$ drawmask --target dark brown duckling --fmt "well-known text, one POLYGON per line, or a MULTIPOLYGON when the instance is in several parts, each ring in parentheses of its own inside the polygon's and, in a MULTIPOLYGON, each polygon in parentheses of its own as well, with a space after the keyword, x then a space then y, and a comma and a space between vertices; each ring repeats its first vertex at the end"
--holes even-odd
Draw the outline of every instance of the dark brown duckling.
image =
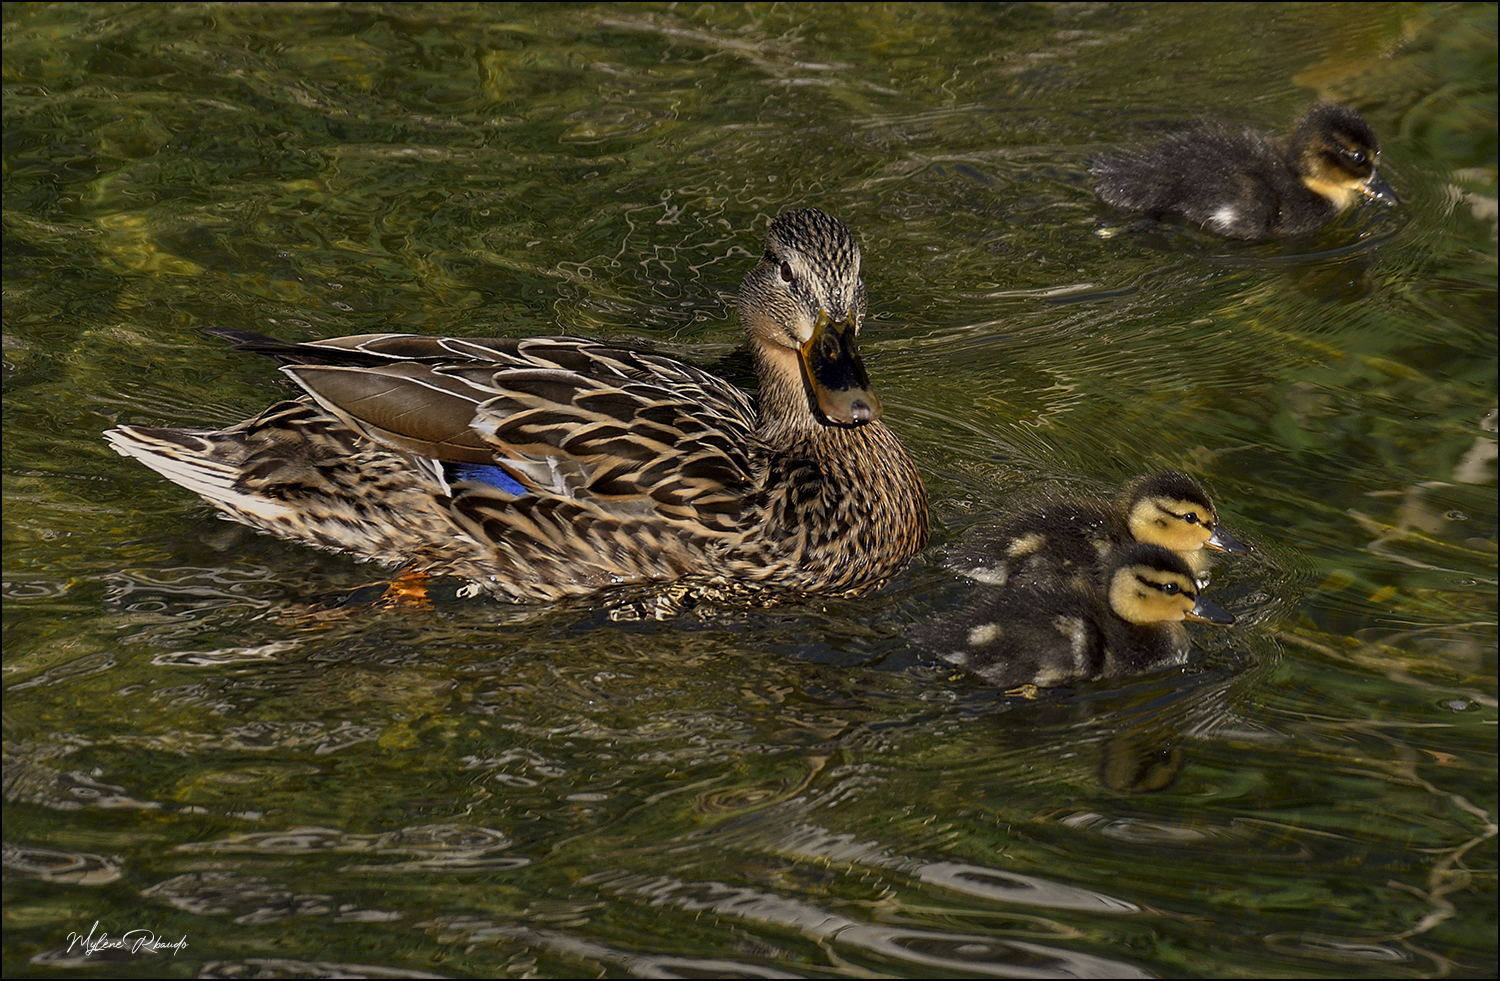
POLYGON ((1183 622, 1187 619, 1226 625, 1234 623, 1234 617, 1202 596, 1191 570, 1175 553, 1156 545, 1137 543, 1116 551, 1104 566, 1080 573, 1070 580, 1014 578, 1002 586, 977 586, 973 604, 955 618, 913 629, 912 639, 944 660, 973 673, 990 684, 1007 689, 1025 685, 1049 687, 1156 671, 1185 663, 1191 647, 1183 622))
POLYGON ((950 569, 986 584, 1003 585, 1015 575, 1033 579, 1071 577, 1105 562, 1113 551, 1137 541, 1172 549, 1199 578, 1207 572, 1209 561, 1206 549, 1237 555, 1251 551, 1218 523, 1217 513, 1206 491, 1195 479, 1178 471, 1166 471, 1128 483, 1117 502, 1081 496, 1045 496, 1035 499, 1007 517, 969 537, 950 552, 945 563, 950 569))
POLYGON ((1152 146, 1099 157, 1091 168, 1099 198, 1111 206, 1149 213, 1154 217, 1172 216, 1232 239, 1257 240, 1301 234, 1322 226, 1364 196, 1395 206, 1400 199, 1377 172, 1380 154, 1377 136, 1359 114, 1346 106, 1318 104, 1298 121, 1289 137, 1280 141, 1249 129, 1235 130, 1212 123, 1170 137, 1152 146))

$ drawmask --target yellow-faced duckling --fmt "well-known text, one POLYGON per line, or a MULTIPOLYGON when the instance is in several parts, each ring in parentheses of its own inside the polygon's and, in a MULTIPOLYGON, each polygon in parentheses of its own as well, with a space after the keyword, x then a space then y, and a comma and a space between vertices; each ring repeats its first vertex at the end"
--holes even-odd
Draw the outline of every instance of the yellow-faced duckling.
POLYGON ((913 629, 914 640, 941 658, 975 674, 990 684, 1009 689, 1026 684, 1049 687, 1148 672, 1185 664, 1190 649, 1184 619, 1228 625, 1234 617, 1202 596, 1191 570, 1176 554, 1160 546, 1137 543, 1116 551, 1105 565, 1068 579, 1013 578, 1002 586, 976 586, 972 605, 954 619, 913 629))
POLYGON ((273 357, 307 394, 221 431, 121 426, 106 434, 114 447, 202 496, 233 519, 271 534, 428 574, 463 577, 498 599, 548 600, 620 584, 711 577, 801 591, 846 591, 866 587, 898 572, 928 539, 928 501, 914 464, 881 417, 855 344, 867 307, 859 244, 844 224, 822 211, 786 211, 771 221, 763 253, 741 284, 738 306, 760 382, 758 401, 704 370, 671 359, 574 338, 480 339, 380 334, 290 344, 241 330, 213 330, 241 348, 273 357))
POLYGON ((1142 149, 1103 156, 1092 165, 1098 197, 1111 206, 1145 212, 1155 217, 1174 216, 1228 238, 1255 240, 1300 234, 1320 227, 1364 196, 1395 206, 1400 199, 1377 172, 1380 156, 1377 138, 1363 118, 1351 108, 1320 103, 1299 120, 1289 138, 1277 141, 1252 130, 1233 130, 1213 123, 1179 134, 1142 149))
POLYGON ((1117 502, 1085 497, 1048 495, 1033 500, 1002 520, 975 533, 948 553, 947 567, 986 584, 1002 585, 1017 576, 1033 580, 1074 576, 1107 561, 1112 552, 1135 541, 1153 544, 1175 551, 1198 577, 1206 573, 1209 563, 1205 549, 1238 555, 1251 550, 1222 527, 1208 494, 1194 478, 1177 471, 1166 471, 1128 483, 1117 502))

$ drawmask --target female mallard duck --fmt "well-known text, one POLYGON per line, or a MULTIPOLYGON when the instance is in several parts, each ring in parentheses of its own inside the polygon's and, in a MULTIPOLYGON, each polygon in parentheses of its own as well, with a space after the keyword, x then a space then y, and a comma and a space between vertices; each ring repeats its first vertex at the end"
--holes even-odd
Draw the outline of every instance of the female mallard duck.
POLYGON ((1182 621, 1188 619, 1218 624, 1233 624, 1233 616, 1201 596, 1191 570, 1175 553, 1156 545, 1137 543, 1116 551, 1104 565, 1080 572, 1070 579, 1015 577, 1001 586, 977 587, 975 603, 955 619, 918 628, 913 635, 919 643, 947 661, 976 674, 990 684, 1006 688, 1029 684, 1048 687, 1147 672, 1184 664, 1191 647, 1182 621))
POLYGON ((1173 551, 1200 577, 1208 571, 1207 549, 1238 555, 1250 551, 1218 523, 1218 516, 1206 491, 1194 478, 1177 471, 1166 471, 1128 483, 1117 503, 1083 496, 1040 496, 1027 503, 1001 521, 982 529, 948 554, 947 567, 982 582, 1002 586, 1015 576, 1031 579, 1067 579, 1107 561, 1112 552, 1137 541, 1157 545, 1173 551))
POLYGON ((842 222, 818 210, 798 210, 772 220, 761 259, 742 282, 738 306, 760 382, 759 404, 718 376, 670 359, 572 338, 473 339, 381 334, 290 344, 238 330, 212 330, 242 348, 274 357, 307 395, 220 431, 121 426, 106 434, 114 447, 207 499, 233 519, 278 536, 429 574, 466 577, 496 598, 548 600, 624 583, 714 577, 802 591, 848 591, 875 584, 899 571, 928 538, 926 493, 910 457, 885 425, 854 344, 867 304, 858 244, 842 222))
POLYGON ((1252 130, 1236 131, 1211 123, 1144 148, 1102 157, 1093 163, 1098 196, 1110 206, 1146 212, 1155 217, 1172 215, 1229 238, 1255 240, 1300 234, 1318 228, 1364 196, 1399 205, 1399 198, 1378 173, 1379 147, 1374 133, 1358 113, 1341 105, 1319 104, 1300 119, 1287 141, 1274 140, 1252 130))

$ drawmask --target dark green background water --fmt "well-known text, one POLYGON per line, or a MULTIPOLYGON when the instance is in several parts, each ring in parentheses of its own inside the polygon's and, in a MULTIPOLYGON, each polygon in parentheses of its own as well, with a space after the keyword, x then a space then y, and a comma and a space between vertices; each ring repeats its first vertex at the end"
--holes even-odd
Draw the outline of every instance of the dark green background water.
POLYGON ((1496 6, 1476 5, 6 5, 4 12, 4 974, 8 976, 298 975, 613 976, 1493 976, 1496 971, 1496 6), (871 304, 863 351, 889 421, 918 460, 935 504, 935 546, 877 595, 757 609, 698 609, 664 622, 631 620, 632 596, 529 609, 440 597, 430 610, 336 605, 381 570, 247 532, 104 444, 111 424, 223 425, 255 413, 286 392, 272 364, 229 352, 200 327, 237 325, 297 340, 389 329, 477 335, 571 333, 645 346, 714 367, 742 341, 731 298, 775 212, 814 205, 841 216, 862 240, 871 304), (1041 481, 1097 490, 1169 465, 1198 473, 1255 556, 1217 569, 1213 597, 1242 617, 1234 629, 1196 632, 1201 654, 1186 672, 1011 699, 923 661, 904 641, 909 624, 950 615, 964 600, 940 549, 1041 481), (1318 96, 1358 106, 1382 137, 1385 173, 1406 206, 1361 208, 1308 239, 1247 246, 1106 211, 1090 196, 1089 155, 1205 117, 1281 130, 1318 96), (182 951, 84 957, 68 939, 150 930, 182 951))

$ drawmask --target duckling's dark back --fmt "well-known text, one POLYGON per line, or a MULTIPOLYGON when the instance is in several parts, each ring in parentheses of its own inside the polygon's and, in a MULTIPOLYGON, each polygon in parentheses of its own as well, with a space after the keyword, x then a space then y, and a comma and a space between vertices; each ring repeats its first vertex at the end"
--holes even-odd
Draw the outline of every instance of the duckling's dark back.
POLYGON ((986 584, 1002 585, 1013 579, 1032 581, 1062 581, 1079 574, 1092 575, 1115 542, 1129 539, 1129 530, 1114 508, 1098 500, 1047 497, 1038 499, 1016 513, 973 534, 949 550, 944 564, 950 569, 986 584))
POLYGON ((1006 689, 1030 683, 1044 688, 1097 678, 1106 667, 1105 637, 1098 623, 1102 614, 1093 577, 1079 577, 1075 580, 1025 581, 1013 579, 1005 586, 978 585, 970 592, 968 604, 955 614, 913 628, 910 635, 915 642, 947 662, 971 672, 989 684, 1006 689))
POLYGON ((1214 124, 1168 137, 1153 146, 1098 158, 1091 169, 1099 198, 1112 206, 1145 212, 1154 217, 1178 216, 1191 223, 1227 237, 1250 240, 1298 233, 1316 228, 1334 216, 1337 210, 1334 204, 1305 188, 1281 145, 1250 130, 1234 131, 1214 124))

